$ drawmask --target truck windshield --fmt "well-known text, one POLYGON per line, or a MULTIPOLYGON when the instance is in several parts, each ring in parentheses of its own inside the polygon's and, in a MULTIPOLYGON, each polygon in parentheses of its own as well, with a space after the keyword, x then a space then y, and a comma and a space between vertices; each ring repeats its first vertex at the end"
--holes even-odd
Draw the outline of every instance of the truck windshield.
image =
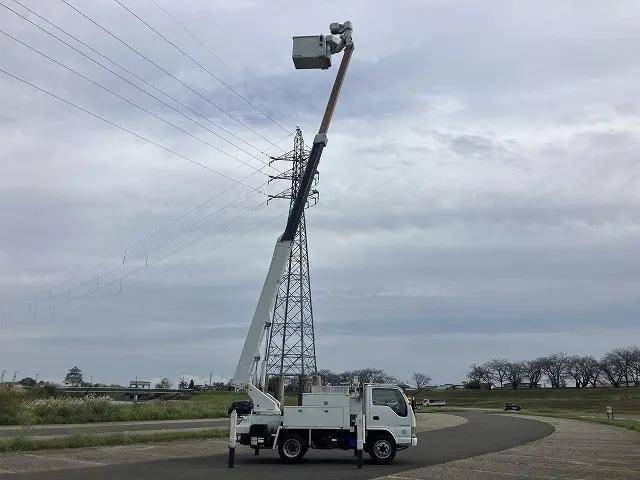
POLYGON ((388 406, 398 415, 404 417, 408 414, 406 402, 404 396, 400 391, 393 389, 374 388, 372 394, 372 399, 373 405, 388 406))

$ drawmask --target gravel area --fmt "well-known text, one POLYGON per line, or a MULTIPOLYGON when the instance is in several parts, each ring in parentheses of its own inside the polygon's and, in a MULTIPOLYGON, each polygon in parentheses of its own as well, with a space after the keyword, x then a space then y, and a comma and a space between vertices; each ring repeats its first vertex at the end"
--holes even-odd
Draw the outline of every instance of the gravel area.
POLYGON ((465 459, 406 471, 381 478, 396 480, 436 479, 441 480, 493 480, 505 478, 555 480, 640 480, 640 434, 620 428, 566 419, 539 417, 533 417, 555 426, 555 432, 548 437, 506 450, 465 459))
POLYGON ((469 422, 466 418, 452 414, 430 413, 419 413, 416 415, 417 425, 417 432, 423 432, 453 427, 469 422))

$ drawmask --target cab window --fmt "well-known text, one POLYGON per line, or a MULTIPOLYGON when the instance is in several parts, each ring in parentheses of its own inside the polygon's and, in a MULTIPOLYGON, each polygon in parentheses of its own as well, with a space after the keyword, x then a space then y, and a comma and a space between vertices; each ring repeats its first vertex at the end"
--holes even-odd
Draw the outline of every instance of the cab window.
POLYGON ((374 388, 372 392, 372 399, 373 405, 386 406, 390 407, 397 415, 404 417, 408 414, 406 402, 404 396, 400 391, 393 389, 374 388))

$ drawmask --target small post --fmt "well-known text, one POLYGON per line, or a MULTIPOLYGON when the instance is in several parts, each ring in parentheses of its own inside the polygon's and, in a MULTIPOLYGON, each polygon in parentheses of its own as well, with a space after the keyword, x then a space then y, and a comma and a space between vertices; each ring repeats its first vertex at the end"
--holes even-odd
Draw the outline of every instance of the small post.
POLYGON ((298 405, 301 406, 303 402, 303 394, 305 390, 305 384, 306 380, 305 375, 302 374, 298 376, 298 405))
POLYGON ((361 469, 363 464, 363 453, 365 434, 365 422, 363 413, 358 413, 356 420, 356 449, 357 461, 358 469, 361 469))
POLYGON ((229 442, 228 463, 228 468, 234 468, 235 464, 236 434, 237 436, 237 414, 236 410, 233 410, 230 416, 229 442))
POLYGON ((283 407, 285 404, 285 378, 283 374, 280 374, 278 383, 279 393, 279 399, 283 407))
POLYGON ((607 406, 606 408, 606 412, 607 418, 609 418, 613 420, 615 419, 614 416, 613 406, 607 406))

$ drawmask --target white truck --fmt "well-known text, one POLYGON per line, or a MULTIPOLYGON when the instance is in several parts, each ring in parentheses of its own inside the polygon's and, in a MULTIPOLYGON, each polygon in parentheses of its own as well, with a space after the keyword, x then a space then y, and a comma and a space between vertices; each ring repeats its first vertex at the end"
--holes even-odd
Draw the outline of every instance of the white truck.
POLYGON ((241 444, 250 446, 258 452, 260 448, 276 448, 283 462, 290 463, 300 461, 309 448, 353 450, 357 454, 363 450, 369 453, 374 463, 387 464, 392 462, 398 450, 417 445, 415 416, 407 399, 400 388, 394 385, 372 384, 363 384, 351 393, 348 386, 334 386, 314 387, 311 393, 302 393, 302 405, 281 407, 272 402, 263 403, 259 410, 269 405, 277 408, 254 411, 240 419, 236 426, 236 439, 241 444))
POLYGON ((303 212, 322 152, 327 143, 327 132, 354 47, 351 35, 352 27, 350 22, 330 24, 331 35, 312 37, 294 37, 293 60, 296 68, 329 68, 331 54, 345 50, 318 133, 315 137, 304 172, 283 233, 277 240, 271 262, 232 382, 238 388, 246 390, 252 401, 252 409, 239 417, 235 409, 231 414, 229 445, 229 467, 234 463, 236 443, 251 446, 257 455, 261 448, 275 448, 285 462, 298 462, 310 448, 354 450, 362 466, 362 451, 367 451, 376 463, 391 463, 397 451, 417 444, 415 416, 410 404, 400 388, 393 385, 361 384, 350 390, 348 386, 317 386, 309 393, 303 393, 301 406, 285 406, 265 390, 266 374, 265 349, 271 326, 271 314, 275 300, 278 282, 291 251, 292 243, 303 212))

